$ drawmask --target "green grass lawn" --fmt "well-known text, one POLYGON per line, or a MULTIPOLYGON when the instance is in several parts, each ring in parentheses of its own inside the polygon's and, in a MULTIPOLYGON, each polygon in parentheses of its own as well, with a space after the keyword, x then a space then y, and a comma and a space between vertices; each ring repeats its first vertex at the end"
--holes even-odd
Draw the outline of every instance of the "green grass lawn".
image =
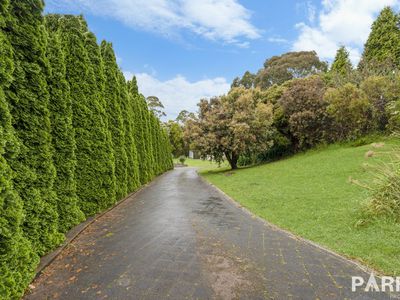
MULTIPOLYGON (((195 167, 199 169, 200 171, 205 170, 207 171, 216 170, 220 171, 229 169, 228 168, 228 164, 225 162, 220 165, 217 163, 211 161, 198 159, 193 159, 187 158, 185 162, 186 165, 190 167, 195 167)), ((174 159, 174 163, 178 163, 179 165, 179 159, 174 159)))
POLYGON ((205 162, 188 160, 189 165, 202 166, 200 174, 257 215, 279 226, 305 238, 316 242, 346 256, 357 259, 375 269, 387 274, 400 275, 400 225, 388 220, 381 220, 375 221, 364 227, 356 227, 355 223, 359 220, 362 204, 368 196, 367 191, 357 185, 350 183, 350 178, 370 182, 373 177, 371 170, 365 167, 365 163, 374 164, 384 159, 385 155, 377 155, 371 158, 365 158, 365 153, 370 150, 381 152, 387 151, 399 144, 398 140, 387 139, 383 148, 377 149, 370 145, 357 147, 333 145, 323 149, 314 150, 279 161, 255 167, 230 171, 215 169, 215 165, 205 162))

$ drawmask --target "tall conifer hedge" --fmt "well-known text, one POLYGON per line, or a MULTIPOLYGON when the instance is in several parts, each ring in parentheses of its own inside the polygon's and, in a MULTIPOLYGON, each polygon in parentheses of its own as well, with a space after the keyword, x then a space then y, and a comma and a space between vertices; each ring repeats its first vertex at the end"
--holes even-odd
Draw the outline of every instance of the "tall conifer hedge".
POLYGON ((144 97, 138 93, 136 81, 127 83, 117 64, 112 45, 106 42, 98 45, 95 35, 90 32, 83 17, 67 15, 50 15, 43 17, 43 2, 39 0, 18 1, 0 0, 0 220, 0 299, 19 299, 32 278, 40 256, 53 249, 63 241, 64 233, 85 218, 109 207, 159 174, 173 167, 169 149, 169 144, 157 118, 148 110, 144 97))
POLYGON ((46 74, 48 73, 48 62, 45 55, 47 42, 44 21, 42 15, 43 3, 39 0, 32 0, 28 1, 10 1, 10 8, 11 19, 8 23, 6 32, 13 48, 13 58, 15 67, 11 84, 6 90, 7 99, 10 106, 15 131, 21 145, 18 159, 12 160, 11 165, 15 172, 14 187, 22 199, 25 213, 25 218, 23 224, 24 235, 31 241, 34 251, 39 254, 43 254, 48 250, 59 244, 62 240, 62 236, 58 231, 57 196, 53 189, 56 174, 52 159, 50 114, 48 108, 49 97, 46 74))
POLYGON ((34 253, 30 243, 23 235, 22 227, 24 218, 23 203, 17 192, 14 189, 13 181, 15 174, 9 164, 18 157, 19 143, 12 128, 11 117, 8 104, 5 97, 4 89, 8 87, 12 78, 13 68, 13 59, 12 48, 7 37, 3 31, 9 19, 9 1, 3 1, 0 1, 0 111, 0 299, 13 299, 19 297, 31 279, 35 266, 38 262, 38 256, 34 253))
POLYGON ((116 198, 119 199, 127 195, 128 191, 127 184, 127 163, 128 159, 126 151, 125 138, 125 130, 123 117, 121 109, 120 89, 124 87, 120 87, 118 76, 118 68, 114 51, 111 44, 104 41, 101 44, 101 52, 104 64, 104 71, 106 80, 105 89, 105 97, 107 100, 107 109, 109 128, 111 133, 113 144, 115 163, 116 187, 116 198))
POLYGON ((121 109, 123 118, 125 135, 125 151, 127 154, 127 188, 128 192, 135 191, 140 185, 139 171, 138 160, 137 148, 135 143, 134 120, 134 112, 133 108, 131 104, 131 99, 128 92, 128 88, 125 77, 120 70, 118 73, 118 80, 120 88, 120 97, 121 109))
POLYGON ((48 32, 48 40, 47 55, 50 65, 50 69, 47 82, 50 96, 49 107, 51 120, 52 124, 51 129, 53 152, 53 159, 57 174, 54 186, 58 198, 57 205, 59 217, 59 227, 60 231, 64 232, 80 222, 84 219, 84 215, 80 209, 78 203, 78 198, 76 192, 76 185, 75 174, 76 162, 75 147, 76 149, 74 130, 72 124, 72 102, 71 102, 69 85, 66 79, 66 72, 65 57, 63 52, 60 38, 58 32, 58 18, 54 16, 47 16, 46 21, 46 25, 48 32))

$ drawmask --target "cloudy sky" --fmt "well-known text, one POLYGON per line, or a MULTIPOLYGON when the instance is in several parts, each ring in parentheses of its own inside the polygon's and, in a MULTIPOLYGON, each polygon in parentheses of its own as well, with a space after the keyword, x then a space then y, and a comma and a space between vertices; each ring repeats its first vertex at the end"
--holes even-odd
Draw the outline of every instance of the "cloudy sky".
POLYGON ((226 93, 234 77, 241 75, 247 70, 255 72, 261 67, 266 58, 293 50, 316 50, 322 60, 331 61, 339 45, 345 45, 350 52, 353 63, 357 63, 359 59, 372 22, 382 8, 389 5, 399 10, 400 0, 316 0, 304 1, 282 0, 143 0, 47 0, 46 12, 84 14, 92 31, 101 39, 113 42, 119 64, 127 78, 137 75, 140 91, 146 96, 157 95, 165 106, 168 118, 174 119, 181 109, 195 111, 197 102, 202 98, 226 93))

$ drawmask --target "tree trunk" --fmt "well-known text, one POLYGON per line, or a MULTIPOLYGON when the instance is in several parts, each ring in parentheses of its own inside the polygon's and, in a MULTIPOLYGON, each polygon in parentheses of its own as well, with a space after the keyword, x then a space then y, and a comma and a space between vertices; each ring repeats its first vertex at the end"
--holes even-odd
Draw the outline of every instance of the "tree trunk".
POLYGON ((232 170, 234 170, 238 168, 237 164, 238 160, 238 155, 237 155, 234 153, 225 153, 225 155, 230 165, 232 170))

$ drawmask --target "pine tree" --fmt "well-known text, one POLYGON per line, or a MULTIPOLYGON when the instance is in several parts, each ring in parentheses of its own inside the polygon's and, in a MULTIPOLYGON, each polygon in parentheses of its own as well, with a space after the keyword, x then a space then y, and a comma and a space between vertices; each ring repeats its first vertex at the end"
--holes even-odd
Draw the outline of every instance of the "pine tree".
POLYGON ((338 49, 334 60, 331 67, 330 72, 337 75, 341 76, 345 76, 349 74, 351 71, 353 67, 351 62, 349 58, 349 53, 346 48, 343 46, 338 49))
POLYGON ((23 204, 13 185, 13 179, 15 175, 11 168, 9 163, 17 158, 19 147, 19 143, 14 133, 12 126, 12 119, 3 89, 8 87, 11 81, 11 76, 13 69, 12 49, 8 39, 3 31, 9 16, 9 1, 1 1, 0 4, 0 299, 19 299, 22 295, 25 287, 32 279, 35 266, 38 262, 38 256, 32 251, 30 242, 23 235, 22 229, 23 217, 23 204))
POLYGON ((21 142, 21 150, 18 159, 11 162, 16 174, 14 185, 23 201, 25 210, 24 233, 31 242, 33 247, 38 254, 43 254, 48 250, 60 243, 64 237, 58 231, 57 197, 53 190, 53 186, 56 174, 52 160, 51 143, 51 127, 48 106, 49 96, 47 88, 46 77, 48 70, 48 63, 45 56, 46 44, 46 33, 42 16, 43 4, 41 0, 33 0, 29 1, 11 1, 10 10, 12 20, 8 25, 6 31, 14 51, 15 69, 13 73, 14 80, 6 91, 7 98, 10 105, 13 118, 13 124, 17 136, 21 142))
POLYGON ((87 52, 85 48, 85 38, 82 32, 82 26, 86 26, 82 17, 68 16, 59 17, 60 35, 65 53, 66 67, 66 78, 70 85, 70 92, 72 104, 73 116, 73 125, 75 132, 77 165, 75 173, 77 184, 77 193, 81 210, 88 216, 94 214, 102 209, 106 208, 111 203, 115 202, 115 198, 110 199, 110 189, 113 190, 113 183, 109 180, 112 175, 112 170, 110 162, 103 158, 108 157, 107 150, 105 146, 107 139, 106 124, 103 119, 101 113, 101 105, 98 101, 96 83, 92 66, 87 52))
POLYGON ((400 65, 400 30, 398 26, 399 22, 399 16, 389 7, 385 7, 380 13, 378 17, 372 25, 371 32, 365 45, 364 51, 359 66, 361 69, 366 68, 382 68, 381 63, 389 64, 390 69, 392 66, 399 67, 400 65))
POLYGON ((120 90, 120 100, 122 115, 123 115, 125 134, 125 147, 127 155, 127 186, 128 192, 135 191, 140 185, 139 171, 138 162, 138 156, 135 142, 134 119, 134 113, 133 108, 131 102, 131 97, 129 96, 128 89, 125 78, 122 72, 118 71, 118 78, 120 90))
POLYGON ((121 108, 119 89, 120 89, 118 75, 119 70, 116 62, 116 58, 111 44, 104 41, 101 44, 101 52, 104 64, 104 72, 106 80, 105 89, 105 96, 108 105, 107 110, 110 131, 112 136, 115 161, 116 189, 116 196, 117 200, 121 199, 126 196, 128 191, 127 186, 127 157, 125 145, 125 132, 124 123, 121 108))
POLYGON ((47 52, 47 56, 50 66, 50 70, 48 78, 48 87, 50 95, 49 107, 52 123, 52 128, 51 132, 52 136, 53 158, 57 173, 54 188, 58 198, 57 207, 58 205, 59 225, 60 231, 65 232, 75 225, 84 220, 84 215, 79 207, 76 191, 75 171, 76 163, 75 148, 76 148, 74 132, 72 124, 72 105, 70 95, 69 85, 66 79, 66 70, 64 54, 61 47, 61 42, 57 31, 58 25, 58 19, 54 16, 46 16, 46 25, 49 37, 47 52))

